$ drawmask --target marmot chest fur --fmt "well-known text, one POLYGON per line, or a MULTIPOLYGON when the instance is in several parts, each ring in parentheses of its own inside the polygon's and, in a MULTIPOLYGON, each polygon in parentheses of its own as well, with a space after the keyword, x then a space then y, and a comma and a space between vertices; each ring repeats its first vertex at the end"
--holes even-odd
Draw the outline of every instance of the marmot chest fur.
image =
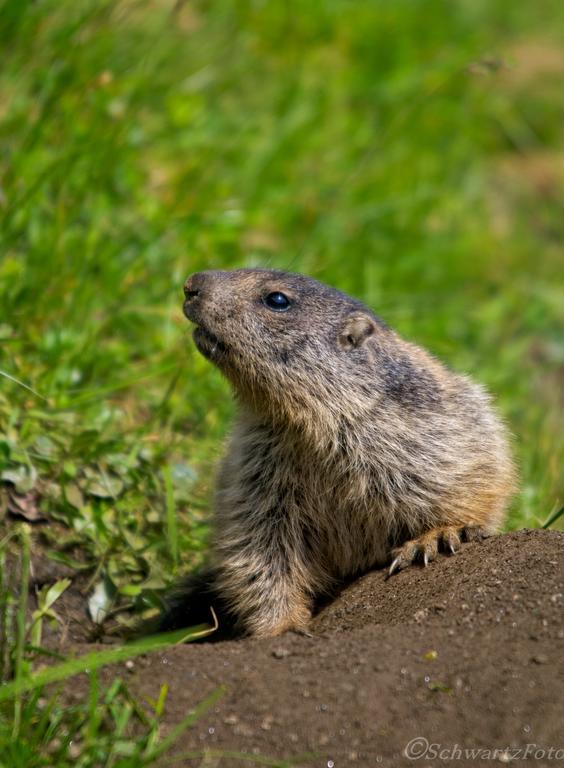
POLYGON ((205 271, 191 276, 185 284, 184 314, 195 324, 194 340, 201 353, 220 369, 232 385, 239 404, 238 418, 217 480, 212 567, 213 593, 221 598, 242 631, 263 637, 306 627, 315 600, 344 579, 389 562, 391 573, 420 559, 425 565, 441 551, 454 553, 464 539, 486 535, 498 527, 515 483, 506 432, 482 387, 448 369, 421 348, 402 339, 360 302, 305 276, 269 270, 205 271))

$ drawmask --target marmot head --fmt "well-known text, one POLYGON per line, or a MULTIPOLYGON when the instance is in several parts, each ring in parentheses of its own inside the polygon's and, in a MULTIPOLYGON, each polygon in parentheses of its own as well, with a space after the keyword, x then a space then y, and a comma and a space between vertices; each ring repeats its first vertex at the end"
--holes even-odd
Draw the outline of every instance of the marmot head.
POLYGON ((344 402, 354 399, 357 386, 374 387, 375 352, 385 337, 392 337, 392 332, 361 303, 308 277, 273 270, 241 269, 232 271, 207 271, 194 274, 185 283, 184 314, 195 324, 194 339, 199 350, 223 372, 243 399, 250 399, 254 406, 281 407, 286 412, 327 402, 336 412, 344 402))

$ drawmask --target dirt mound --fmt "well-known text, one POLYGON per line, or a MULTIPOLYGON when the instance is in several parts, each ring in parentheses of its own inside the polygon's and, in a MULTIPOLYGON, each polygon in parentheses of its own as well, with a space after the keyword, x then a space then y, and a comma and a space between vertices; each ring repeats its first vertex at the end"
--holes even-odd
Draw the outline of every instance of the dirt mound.
MULTIPOLYGON (((219 684, 226 685, 226 695, 191 729, 184 733, 174 750, 178 755, 208 749, 294 759, 293 765, 339 766, 458 765, 493 764, 527 756, 533 765, 555 765, 564 760, 561 702, 564 694, 561 663, 564 653, 563 590, 563 534, 558 532, 522 531, 467 545, 455 557, 442 557, 426 569, 413 567, 387 580, 385 571, 372 572, 348 587, 313 620, 314 638, 290 634, 271 640, 248 640, 182 646, 135 661, 130 680, 140 694, 154 697, 162 683, 168 683, 167 722, 171 727, 219 684)), ((202 757, 181 759, 179 765, 201 765, 202 757)), ((210 757, 209 765, 230 764, 210 757)), ((233 764, 256 764, 244 759, 233 764)))

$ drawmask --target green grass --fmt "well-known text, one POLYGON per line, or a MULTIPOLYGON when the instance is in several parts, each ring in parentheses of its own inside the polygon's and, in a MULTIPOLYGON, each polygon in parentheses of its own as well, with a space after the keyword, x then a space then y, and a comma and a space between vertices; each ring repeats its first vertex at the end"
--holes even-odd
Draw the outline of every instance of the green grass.
POLYGON ((376 3, 333 0, 317 3, 220 0, 216 4, 103 0, 0 0, 0 471, 1 513, 14 486, 49 519, 65 524, 66 536, 41 528, 54 558, 87 572, 92 584, 109 583, 118 599, 144 612, 177 574, 197 564, 205 553, 211 472, 234 409, 226 383, 194 350, 181 311, 182 283, 190 271, 264 264, 305 272, 360 297, 402 334, 428 347, 456 369, 470 373, 491 388, 513 432, 522 481, 506 527, 539 526, 555 516, 562 505, 563 423, 558 409, 564 359, 561 244, 564 231, 562 150, 564 101, 561 85, 564 6, 552 0, 512 3, 507 0, 386 0, 376 3))
POLYGON ((37 599, 38 607, 30 616, 28 610, 28 581, 31 553, 30 531, 26 524, 21 524, 0 542, 0 766, 8 768, 142 768, 157 765, 185 765, 188 760, 201 766, 223 762, 286 768, 308 762, 312 756, 302 755, 293 759, 279 760, 264 756, 205 749, 169 756, 169 750, 186 729, 193 727, 225 694, 225 686, 219 686, 175 724, 167 723, 166 736, 162 732, 168 689, 165 683, 154 700, 146 696, 141 703, 130 692, 126 683, 113 671, 110 684, 101 686, 98 673, 103 668, 209 634, 209 628, 182 630, 141 638, 127 645, 119 645, 65 659, 58 654, 41 647, 43 624, 46 619, 59 620, 52 608, 69 585, 69 580, 62 580, 40 591, 37 599), (82 685, 82 698, 72 682, 73 689, 65 686, 77 675, 87 675, 88 686, 82 685), (12 540, 18 540, 21 562, 13 558, 9 546, 12 540), (38 668, 37 663, 47 660, 52 663, 38 668), (69 690, 74 690, 74 698, 70 697, 69 690))
POLYGON ((225 693, 221 686, 199 703, 163 738, 159 731, 168 689, 163 685, 155 701, 146 700, 143 706, 134 699, 122 679, 114 675, 112 683, 102 691, 97 672, 104 666, 118 663, 198 637, 198 631, 180 631, 144 638, 128 645, 120 645, 61 661, 59 654, 41 647, 43 625, 46 620, 59 620, 52 608, 70 584, 70 580, 62 580, 38 592, 37 609, 29 616, 28 598, 31 546, 30 527, 22 523, 0 542, 0 763, 11 768, 41 768, 45 766, 92 768, 103 765, 109 768, 136 768, 153 765, 168 749, 185 729, 190 727, 225 693), (68 697, 62 696, 63 688, 53 689, 54 684, 67 682, 77 674, 86 674, 89 680, 88 694, 81 700, 69 704, 68 697), (18 541, 21 560, 15 557, 10 548, 11 540, 18 541), (47 660, 54 662, 40 669, 36 665, 47 660))

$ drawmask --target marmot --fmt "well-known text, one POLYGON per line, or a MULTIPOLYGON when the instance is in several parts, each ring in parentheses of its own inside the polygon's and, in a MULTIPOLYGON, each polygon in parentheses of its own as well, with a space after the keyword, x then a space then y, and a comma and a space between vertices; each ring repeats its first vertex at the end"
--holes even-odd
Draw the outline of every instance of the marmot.
POLYGON ((240 410, 217 480, 211 568, 190 582, 191 594, 176 596, 171 627, 178 624, 184 610, 186 624, 202 618, 192 608, 206 599, 234 620, 239 631, 257 636, 273 636, 288 630, 306 631, 315 599, 328 594, 342 581, 388 562, 391 573, 421 559, 426 566, 441 550, 453 554, 463 540, 487 535, 498 528, 514 487, 515 475, 505 429, 482 386, 450 370, 424 350, 403 339, 360 302, 307 276, 263 269, 240 269, 232 271, 207 271, 192 275, 185 284, 184 314, 195 324, 194 338, 198 350, 231 381, 240 410))

